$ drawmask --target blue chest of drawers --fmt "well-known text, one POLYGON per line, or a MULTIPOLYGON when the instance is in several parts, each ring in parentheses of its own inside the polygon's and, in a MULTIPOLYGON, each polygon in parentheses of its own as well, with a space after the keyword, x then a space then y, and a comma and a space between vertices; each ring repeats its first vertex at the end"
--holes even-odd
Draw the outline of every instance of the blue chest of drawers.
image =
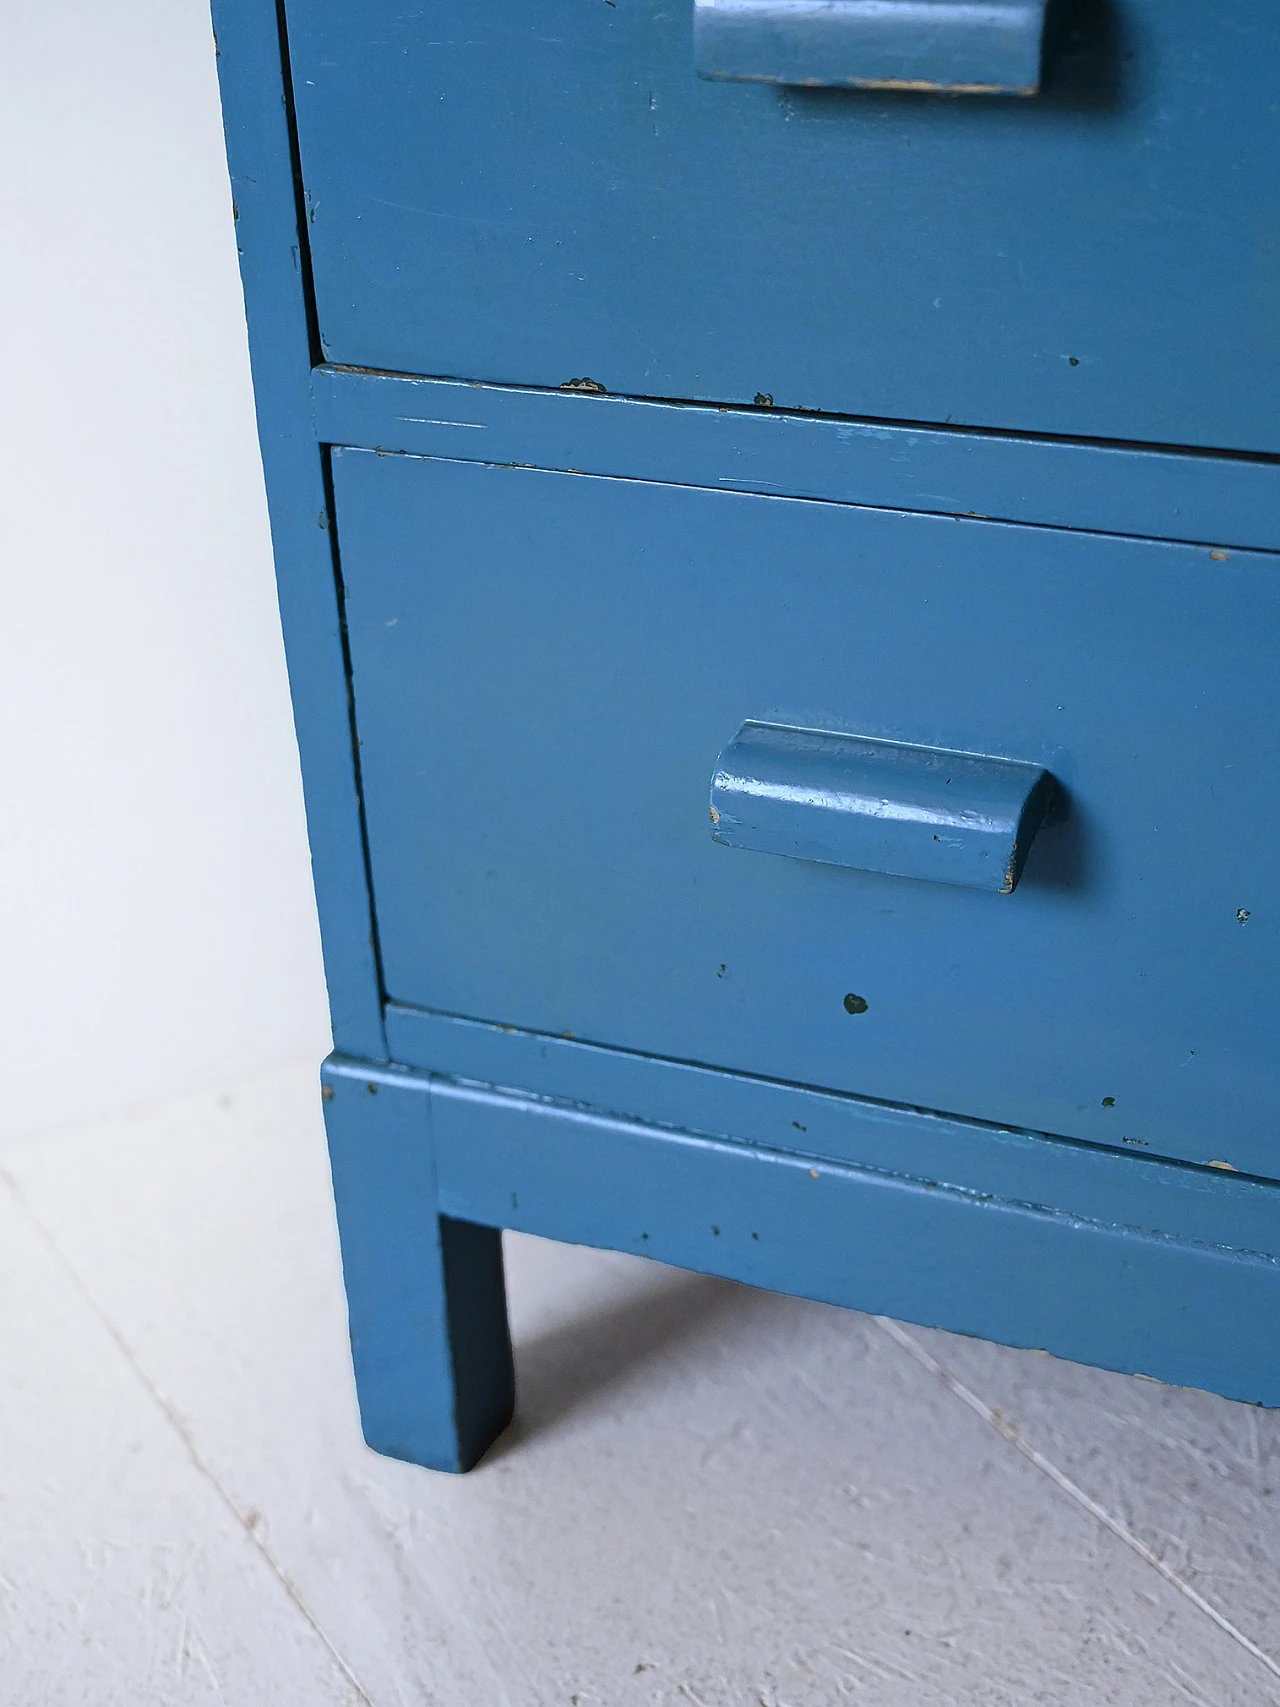
POLYGON ((507 1422, 514 1395, 499 1242, 504 1227, 602 1246, 1272 1404, 1280 1403, 1280 1157, 1277 644, 1280 639, 1280 14, 1262 0, 1069 0, 1046 20, 1040 0, 848 0, 784 6, 770 0, 433 0, 413 11, 379 0, 217 0, 215 18, 261 428, 337 1048, 322 1075, 362 1416, 372 1446, 422 1464, 465 1469, 507 1422))

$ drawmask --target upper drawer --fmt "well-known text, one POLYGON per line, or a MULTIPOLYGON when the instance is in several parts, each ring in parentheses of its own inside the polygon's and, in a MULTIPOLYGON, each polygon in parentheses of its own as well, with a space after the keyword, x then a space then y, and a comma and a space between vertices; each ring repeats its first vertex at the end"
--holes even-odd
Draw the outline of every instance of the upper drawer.
POLYGON ((763 395, 778 407, 1280 453, 1280 9, 1270 0, 1088 0, 1037 97, 945 97, 698 81, 689 0, 429 0, 415 8, 385 0, 288 0, 290 49, 321 339, 333 363, 546 386, 588 377, 614 393, 750 403, 763 395))

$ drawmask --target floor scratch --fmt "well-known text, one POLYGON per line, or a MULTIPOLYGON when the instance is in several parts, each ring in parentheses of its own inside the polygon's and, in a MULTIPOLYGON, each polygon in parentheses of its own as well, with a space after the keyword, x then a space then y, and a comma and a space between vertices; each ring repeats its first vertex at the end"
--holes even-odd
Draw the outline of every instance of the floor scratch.
POLYGON ((1061 1490, 1111 1532, 1276 1677, 1280 1679, 1280 1663, 1260 1647, 1205 1598, 1147 1544, 1027 1441, 1013 1422, 980 1398, 897 1322, 885 1317, 875 1317, 876 1324, 918 1363, 942 1382, 954 1395, 991 1426, 1061 1490))

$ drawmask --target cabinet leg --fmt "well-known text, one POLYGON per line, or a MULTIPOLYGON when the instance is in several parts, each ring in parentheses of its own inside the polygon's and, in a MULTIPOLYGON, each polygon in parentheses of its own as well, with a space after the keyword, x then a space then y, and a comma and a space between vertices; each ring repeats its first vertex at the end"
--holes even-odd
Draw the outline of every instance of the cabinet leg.
POLYGON ((471 1468, 510 1420, 513 1408, 514 1384, 499 1230, 439 1215, 431 1141, 429 1089, 424 1083, 346 1061, 330 1060, 321 1075, 349 1316, 353 1362, 363 1431, 368 1444, 379 1453, 438 1469, 460 1471, 471 1468))

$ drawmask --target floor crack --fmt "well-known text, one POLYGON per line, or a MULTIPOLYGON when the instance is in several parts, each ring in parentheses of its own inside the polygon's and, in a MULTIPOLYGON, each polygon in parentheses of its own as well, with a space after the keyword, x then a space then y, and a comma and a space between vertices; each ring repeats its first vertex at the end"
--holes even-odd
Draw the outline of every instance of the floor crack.
POLYGON ((192 1464, 250 1540, 303 1618, 314 1632, 363 1707, 376 1707, 374 1702, 312 1612, 297 1586, 266 1544, 255 1511, 242 1511, 201 1453, 180 1414, 154 1382, 109 1314, 104 1310, 26 1198, 16 1178, 6 1169, 0 1169, 0 1178, 62 1272, 121 1353, 134 1376, 181 1441, 192 1464))

